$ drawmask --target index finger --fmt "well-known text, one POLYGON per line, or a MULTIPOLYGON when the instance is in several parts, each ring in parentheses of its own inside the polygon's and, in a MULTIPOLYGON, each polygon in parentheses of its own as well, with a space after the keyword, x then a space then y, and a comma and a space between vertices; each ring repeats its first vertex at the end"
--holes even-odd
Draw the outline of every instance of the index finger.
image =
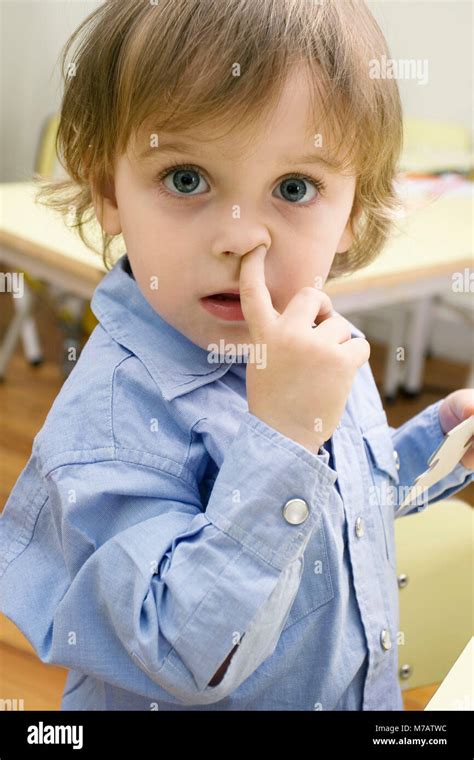
POLYGON ((241 308, 251 332, 257 330, 280 315, 273 306, 270 293, 266 285, 264 270, 264 262, 267 250, 263 244, 242 256, 239 283, 241 308))

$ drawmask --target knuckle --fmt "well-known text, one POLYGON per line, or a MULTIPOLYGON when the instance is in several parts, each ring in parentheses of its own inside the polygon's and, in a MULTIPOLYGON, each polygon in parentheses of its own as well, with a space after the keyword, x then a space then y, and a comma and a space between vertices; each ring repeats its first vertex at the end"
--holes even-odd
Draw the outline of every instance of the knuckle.
POLYGON ((249 299, 253 297, 257 291, 255 284, 251 283, 246 283, 240 286, 240 297, 245 299, 249 299))
POLYGON ((345 327, 348 332, 349 336, 351 333, 351 329, 348 320, 338 313, 336 313, 332 318, 332 319, 337 321, 341 326, 345 327))

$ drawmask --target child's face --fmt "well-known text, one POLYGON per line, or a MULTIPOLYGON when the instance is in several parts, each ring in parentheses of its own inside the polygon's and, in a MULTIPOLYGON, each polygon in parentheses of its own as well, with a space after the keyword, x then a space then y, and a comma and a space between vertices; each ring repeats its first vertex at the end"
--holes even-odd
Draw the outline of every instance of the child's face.
POLYGON ((255 125, 256 136, 244 144, 238 132, 211 142, 209 130, 189 130, 185 135, 158 133, 159 147, 151 148, 152 156, 143 161, 138 156, 150 147, 152 132, 144 133, 133 149, 118 158, 111 197, 104 199, 103 227, 110 234, 123 233, 127 251, 136 280, 145 298, 158 314, 203 349, 223 338, 227 344, 249 343, 250 337, 245 321, 227 321, 208 312, 199 300, 204 296, 238 288, 241 257, 263 242, 268 248, 265 264, 266 281, 275 308, 281 313, 294 294, 305 285, 324 285, 336 251, 346 251, 353 240, 349 222, 355 189, 355 177, 329 171, 326 167, 298 160, 309 154, 317 157, 324 152, 325 136, 321 147, 315 147, 315 132, 308 133, 310 100, 306 80, 300 69, 289 77, 285 91, 269 123, 255 125), (195 166, 194 172, 174 170, 161 181, 161 194, 155 178, 170 167, 184 164, 195 166), (165 144, 185 138, 189 149, 165 152, 165 144), (326 189, 321 191, 309 180, 311 176, 325 184, 326 189), (295 171, 309 178, 302 181, 295 177, 295 171))

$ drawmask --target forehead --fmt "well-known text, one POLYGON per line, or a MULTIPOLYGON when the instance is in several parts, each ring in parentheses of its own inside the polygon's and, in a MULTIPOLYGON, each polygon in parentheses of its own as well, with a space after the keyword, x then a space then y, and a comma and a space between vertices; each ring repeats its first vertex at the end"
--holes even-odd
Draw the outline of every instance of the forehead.
POLYGON ((296 155, 317 150, 322 154, 330 155, 331 134, 318 120, 318 101, 308 79, 308 74, 303 67, 296 67, 289 73, 275 106, 268 112, 256 113, 250 124, 244 128, 236 115, 235 119, 229 114, 224 130, 212 122, 177 132, 160 130, 151 116, 131 138, 131 149, 135 158, 145 160, 152 157, 158 146, 170 144, 181 146, 179 152, 192 151, 204 156, 210 155, 224 159, 237 160, 246 156, 266 161, 270 155, 277 157, 296 155))

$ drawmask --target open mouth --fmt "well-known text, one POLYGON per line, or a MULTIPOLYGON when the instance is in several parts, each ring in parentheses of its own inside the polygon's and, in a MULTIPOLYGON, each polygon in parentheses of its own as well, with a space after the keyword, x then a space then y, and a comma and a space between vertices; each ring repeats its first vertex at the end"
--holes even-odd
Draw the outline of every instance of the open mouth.
POLYGON ((240 301, 240 295, 238 294, 224 293, 219 293, 206 297, 214 300, 229 301, 240 301))
POLYGON ((213 315, 218 318, 230 321, 244 321, 244 316, 241 307, 239 293, 216 293, 201 299, 201 302, 205 309, 213 315))

